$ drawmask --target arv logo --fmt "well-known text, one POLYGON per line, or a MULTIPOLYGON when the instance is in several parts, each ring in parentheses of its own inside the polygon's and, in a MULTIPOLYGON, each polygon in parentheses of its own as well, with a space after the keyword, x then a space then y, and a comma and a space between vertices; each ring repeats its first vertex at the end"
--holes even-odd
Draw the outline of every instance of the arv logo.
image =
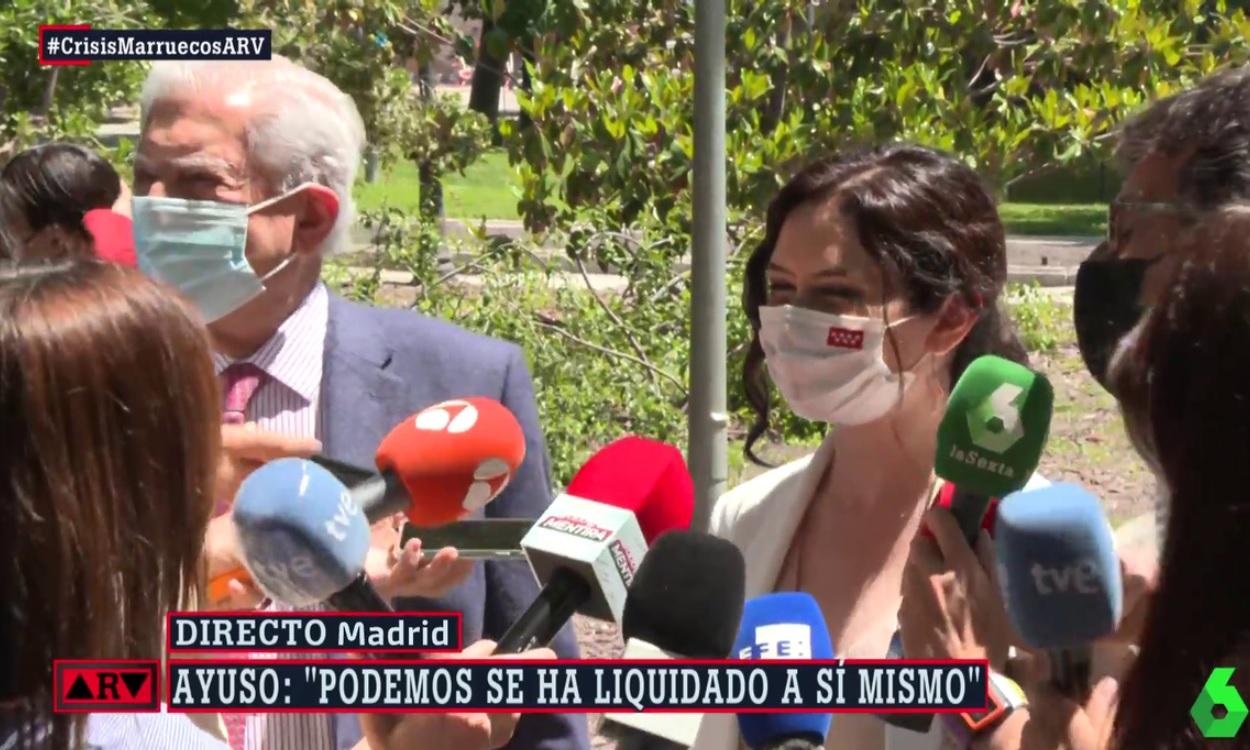
POLYGON ((811 626, 804 623, 779 623, 768 625, 760 625, 755 628, 754 644, 740 649, 738 656, 742 659, 812 659, 811 639, 811 626))
POLYGON ((1058 567, 1046 567, 1037 562, 1032 566, 1031 571, 1038 594, 1045 596, 1067 593, 1096 594, 1101 592, 1097 567, 1092 560, 1084 559, 1066 566, 1058 567))

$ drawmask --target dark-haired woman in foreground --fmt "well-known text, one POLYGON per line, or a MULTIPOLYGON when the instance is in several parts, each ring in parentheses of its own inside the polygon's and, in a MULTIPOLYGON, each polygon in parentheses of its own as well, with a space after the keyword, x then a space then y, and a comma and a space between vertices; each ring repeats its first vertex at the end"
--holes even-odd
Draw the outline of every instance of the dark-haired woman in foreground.
POLYGON ((23 261, 88 259, 94 257, 133 266, 135 261, 129 216, 131 195, 124 182, 110 164, 91 149, 72 143, 54 142, 33 147, 14 156, 0 170, 0 203, 5 205, 9 233, 22 241, 23 255, 6 254, 0 245, 0 256, 23 261))
POLYGON ((1250 727, 1242 726, 1237 739, 1206 739, 1189 712, 1216 667, 1236 668, 1231 683, 1247 699, 1246 679, 1250 674, 1250 580, 1245 551, 1250 528, 1250 367, 1250 207, 1235 207, 1201 217, 1168 252, 1179 261, 1160 300, 1123 341, 1111 361, 1108 381, 1119 402, 1126 427, 1137 451, 1158 476, 1170 499, 1157 588, 1150 599, 1138 657, 1118 684, 1111 677, 1101 681, 1084 707, 1054 694, 1040 681, 1028 686, 1032 703, 1026 714, 1003 726, 986 748, 1038 750, 1065 747, 1075 750, 1185 750, 1210 747, 1250 747, 1250 727))
MULTIPOLYGON (((0 541, 6 553, 0 563, 0 647, 5 651, 0 679, 0 747, 42 749, 227 748, 181 714, 52 714, 52 659, 153 659, 162 656, 164 616, 169 610, 194 608, 202 588, 206 533, 213 507, 220 438, 219 386, 213 372, 207 332, 191 308, 134 269, 88 262, 29 267, 0 266, 0 541)), ((450 714, 365 716, 366 747, 483 748, 501 745, 511 734, 517 715, 450 714)), ((231 567, 235 561, 218 554, 213 529, 210 556, 231 567)), ((469 647, 479 657, 491 653, 491 643, 469 647)))
MULTIPOLYGON (((882 658, 898 625, 901 579, 910 544, 940 485, 933 472, 936 434, 950 388, 971 361, 987 353, 1025 362, 1025 352, 997 306, 1006 277, 1005 234, 992 197, 974 171, 944 153, 916 146, 895 145, 817 162, 790 179, 769 207, 765 239, 747 263, 745 306, 754 332, 743 378, 749 399, 759 416, 747 442, 748 453, 768 426, 771 381, 797 416, 831 425, 826 438, 815 454, 757 477, 723 496, 714 509, 710 531, 737 543, 747 560, 747 597, 771 591, 801 590, 813 594, 820 604, 839 658, 882 658)), ((839 714, 826 747, 862 750, 940 747, 940 721, 927 737, 888 726, 870 715, 839 714)), ((704 719, 697 750, 736 750, 739 742, 733 716, 709 713, 704 719)), ((1008 630, 1002 610, 980 613, 979 631, 998 639, 983 654, 998 666, 1006 659, 1008 630)))

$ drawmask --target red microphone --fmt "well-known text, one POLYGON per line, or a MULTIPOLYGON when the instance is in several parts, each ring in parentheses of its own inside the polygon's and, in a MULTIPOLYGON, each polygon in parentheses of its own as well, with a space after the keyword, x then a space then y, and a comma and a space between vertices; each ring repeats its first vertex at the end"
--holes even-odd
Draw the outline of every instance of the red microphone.
MULTIPOLYGON (((932 507, 950 508, 957 489, 956 485, 949 482, 944 482, 932 507)), ((993 537, 997 510, 1000 500, 996 498, 991 498, 981 524, 981 528, 985 529, 993 537)), ((927 526, 922 524, 920 534, 933 540, 933 535, 927 526)))
POLYGON ((502 492, 521 465, 525 456, 525 440, 522 428, 510 411, 496 400, 480 397, 470 397, 444 402, 427 408, 396 426, 381 442, 375 456, 381 482, 386 492, 359 496, 363 511, 372 520, 403 510, 414 525, 425 527, 440 526, 454 521, 480 508, 502 492))
POLYGON ((495 653, 517 653, 549 643, 575 612, 599 619, 620 621, 628 589, 650 542, 670 530, 687 528, 693 515, 693 483, 679 451, 663 443, 629 436, 610 444, 594 454, 577 474, 565 493, 560 494, 534 523, 521 544, 539 583, 543 586, 537 598, 499 640, 495 653))
POLYGON ((615 441, 594 454, 576 473, 567 488, 567 494, 632 511, 649 546, 660 534, 668 530, 689 528, 693 515, 694 485, 683 456, 677 448, 664 443, 636 436, 627 436, 615 441))
POLYGON ((93 209, 85 213, 82 220, 83 225, 93 238, 96 256, 103 260, 129 267, 137 267, 137 262, 134 247, 132 222, 129 217, 108 209, 93 209))
MULTIPOLYGON (((504 490, 526 457, 523 428, 509 410, 493 398, 469 397, 435 404, 399 423, 382 441, 376 453, 377 474, 351 487, 351 500, 357 504, 371 524, 402 511, 415 526, 434 527, 448 524, 484 506, 504 490)), ((209 585, 209 599, 216 603, 227 598, 230 579, 249 580, 245 569, 241 567, 216 576, 209 585)))

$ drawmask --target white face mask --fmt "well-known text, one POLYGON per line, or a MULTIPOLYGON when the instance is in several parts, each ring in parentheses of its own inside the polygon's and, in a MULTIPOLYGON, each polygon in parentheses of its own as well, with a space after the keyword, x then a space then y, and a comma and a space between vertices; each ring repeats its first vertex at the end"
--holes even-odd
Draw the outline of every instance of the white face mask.
POLYGON ((882 320, 824 313, 804 308, 786 305, 760 307, 760 339, 770 376, 795 414, 806 419, 840 425, 860 425, 879 419, 888 413, 901 399, 900 378, 904 392, 915 380, 914 372, 893 373, 883 359, 886 326, 882 320))

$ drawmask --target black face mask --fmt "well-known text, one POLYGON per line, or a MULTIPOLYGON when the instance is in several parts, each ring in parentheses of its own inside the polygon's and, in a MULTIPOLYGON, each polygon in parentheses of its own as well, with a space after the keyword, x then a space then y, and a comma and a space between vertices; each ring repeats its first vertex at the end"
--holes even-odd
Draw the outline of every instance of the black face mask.
POLYGON ((1163 256, 1147 259, 1097 259, 1105 250, 1105 243, 1091 254, 1091 259, 1080 264, 1075 282, 1074 303, 1074 322, 1079 349, 1087 368, 1100 385, 1109 390, 1107 382, 1109 362, 1119 342, 1138 322, 1145 309, 1139 300, 1146 271, 1163 256))

